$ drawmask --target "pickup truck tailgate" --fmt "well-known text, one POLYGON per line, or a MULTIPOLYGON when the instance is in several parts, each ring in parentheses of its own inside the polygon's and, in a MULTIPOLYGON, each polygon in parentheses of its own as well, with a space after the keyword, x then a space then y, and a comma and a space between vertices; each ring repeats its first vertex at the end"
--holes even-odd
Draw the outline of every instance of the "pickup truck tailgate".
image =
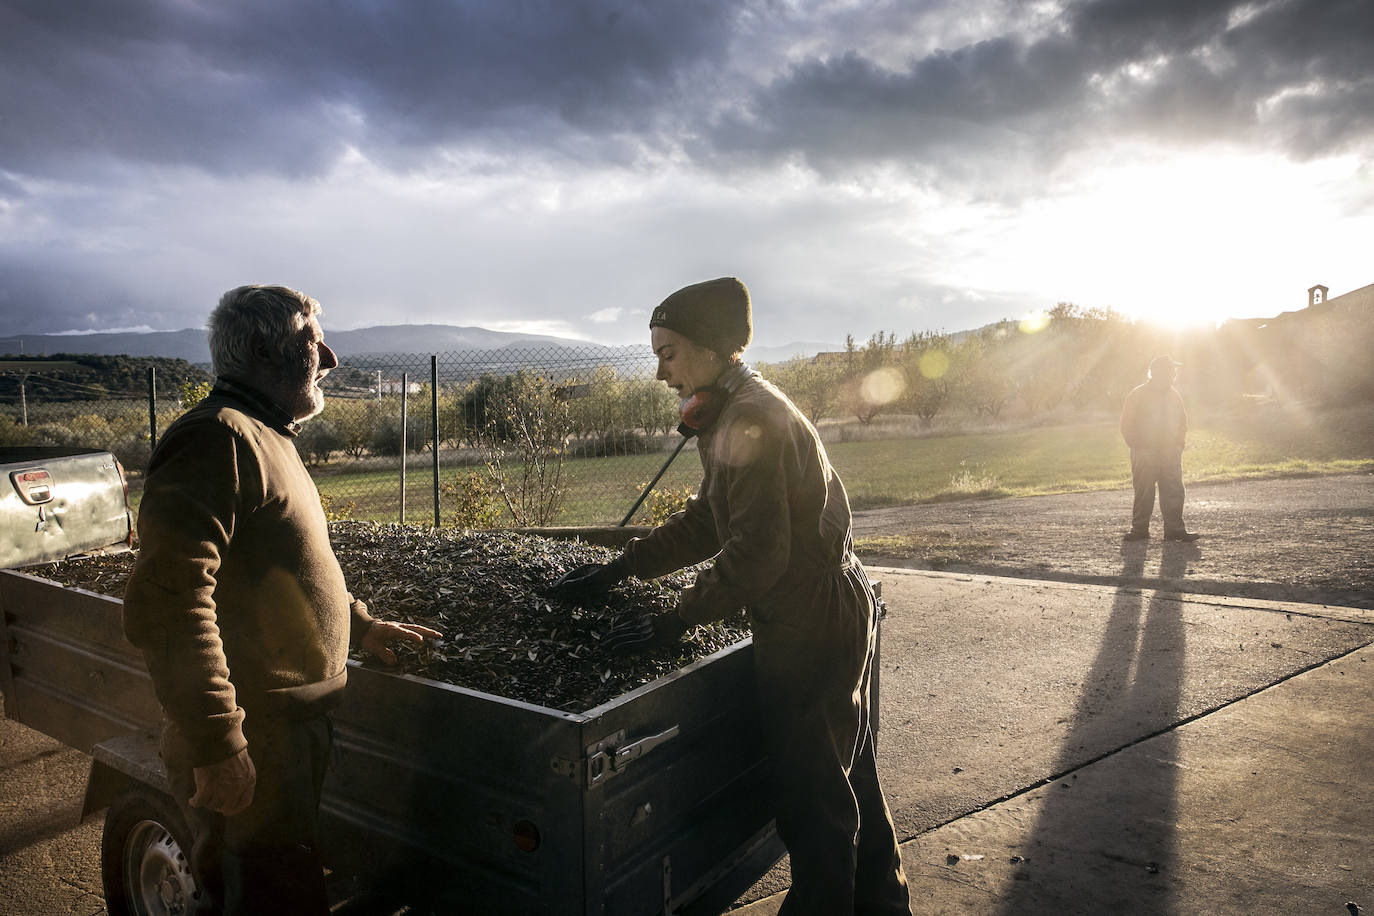
POLYGON ((70 556, 102 550, 127 550, 131 541, 132 524, 121 467, 108 451, 25 447, 0 449, 0 547, 0 568, 13 568, 60 560, 70 556))

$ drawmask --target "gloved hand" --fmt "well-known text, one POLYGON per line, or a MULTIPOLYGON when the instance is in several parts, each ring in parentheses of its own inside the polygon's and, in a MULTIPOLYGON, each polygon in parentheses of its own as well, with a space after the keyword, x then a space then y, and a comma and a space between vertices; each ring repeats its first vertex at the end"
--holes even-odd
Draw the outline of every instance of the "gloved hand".
POLYGON ((675 611, 654 614, 645 614, 617 624, 601 639, 601 645, 608 650, 620 655, 630 655, 673 644, 679 641, 689 627, 675 611))
POLYGON ((608 564, 584 564, 576 567, 558 578, 545 590, 548 596, 576 603, 596 599, 603 596, 614 586, 629 576, 629 572, 624 563, 623 558, 619 557, 608 564))

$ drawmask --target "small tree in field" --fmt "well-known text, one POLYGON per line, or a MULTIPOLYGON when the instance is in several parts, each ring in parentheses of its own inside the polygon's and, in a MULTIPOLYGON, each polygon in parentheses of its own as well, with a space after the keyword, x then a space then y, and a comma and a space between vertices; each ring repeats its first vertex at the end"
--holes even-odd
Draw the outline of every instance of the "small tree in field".
POLYGON ((870 337, 867 343, 861 348, 855 346, 852 336, 847 337, 844 376, 838 388, 838 401, 844 411, 853 415, 866 426, 880 412, 886 409, 900 398, 903 392, 903 378, 896 366, 896 334, 880 331, 870 337))
POLYGON ((621 381, 621 397, 626 413, 627 425, 631 428, 639 428, 650 434, 658 433, 666 434, 674 430, 680 421, 679 400, 673 391, 655 378, 635 377, 621 381))
POLYGON ((183 409, 189 410, 198 404, 208 396, 212 388, 211 381, 197 381, 186 379, 177 387, 181 403, 183 409))
POLYGON ((343 449, 343 440, 334 424, 323 417, 317 417, 303 424, 295 440, 296 449, 307 465, 314 467, 327 463, 332 453, 343 449))
POLYGON ((561 511, 567 490, 562 475, 570 424, 567 402, 557 395, 556 386, 544 377, 522 371, 511 377, 508 392, 488 406, 489 415, 483 441, 487 454, 487 468, 494 487, 518 527, 548 525, 561 511))
POLYGON ((998 327, 966 340, 962 346, 959 398, 965 406, 973 409, 979 415, 996 419, 1016 395, 1016 388, 1008 370, 1005 341, 1012 331, 1004 327, 998 327))
POLYGON ((491 483, 484 475, 476 471, 467 471, 456 476, 452 482, 441 483, 441 499, 453 508, 448 517, 449 524, 465 529, 498 527, 501 512, 491 483))
POLYGON ((928 333, 914 334, 903 343, 897 357, 905 379, 905 391, 901 402, 920 418, 924 424, 929 424, 944 407, 949 399, 954 386, 953 371, 954 350, 947 336, 928 333))
POLYGON ((783 391, 813 424, 831 413, 839 399, 839 390, 843 375, 843 366, 835 361, 822 358, 809 358, 799 357, 783 363, 762 367, 761 373, 783 391))

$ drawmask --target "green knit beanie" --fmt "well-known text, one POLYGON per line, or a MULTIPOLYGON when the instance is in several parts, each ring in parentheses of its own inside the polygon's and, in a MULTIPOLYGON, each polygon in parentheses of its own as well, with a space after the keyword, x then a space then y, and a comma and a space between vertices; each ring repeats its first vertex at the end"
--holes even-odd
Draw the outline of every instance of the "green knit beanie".
POLYGON ((747 347, 752 339, 752 318, 749 292, 743 283, 735 277, 724 277, 687 286, 671 294, 653 311, 649 328, 664 327, 683 335, 698 345, 727 357, 747 347))

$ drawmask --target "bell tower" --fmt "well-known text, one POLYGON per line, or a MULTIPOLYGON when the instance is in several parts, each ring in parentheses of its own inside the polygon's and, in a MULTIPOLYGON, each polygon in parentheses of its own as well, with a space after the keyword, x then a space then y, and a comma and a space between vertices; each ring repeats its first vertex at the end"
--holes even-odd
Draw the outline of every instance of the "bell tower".
POLYGON ((1321 285, 1316 285, 1308 289, 1308 308, 1326 301, 1328 297, 1328 287, 1321 285))

